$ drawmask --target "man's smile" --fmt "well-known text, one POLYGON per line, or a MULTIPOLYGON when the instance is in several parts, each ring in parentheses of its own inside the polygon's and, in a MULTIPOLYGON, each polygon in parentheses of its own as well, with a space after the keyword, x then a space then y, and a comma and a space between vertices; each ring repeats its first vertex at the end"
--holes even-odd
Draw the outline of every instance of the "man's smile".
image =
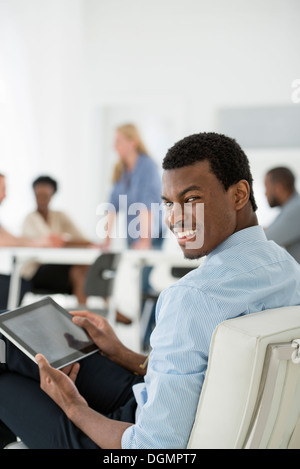
POLYGON ((197 231, 198 230, 187 230, 185 231, 173 230, 173 232, 176 237, 179 244, 182 244, 188 242, 186 241, 191 241, 195 238, 197 231))

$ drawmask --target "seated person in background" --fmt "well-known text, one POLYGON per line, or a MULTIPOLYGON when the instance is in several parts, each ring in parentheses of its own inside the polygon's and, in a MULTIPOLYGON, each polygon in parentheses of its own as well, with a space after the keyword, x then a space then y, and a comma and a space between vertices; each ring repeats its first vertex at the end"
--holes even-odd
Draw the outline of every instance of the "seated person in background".
MULTIPOLYGON (((55 247, 61 245, 61 240, 54 235, 54 236, 44 233, 34 239, 34 240, 26 236, 17 237, 10 233, 0 224, 0 247, 14 247, 18 246, 29 247, 55 247)), ((7 305, 10 276, 8 275, 0 274, 0 310, 6 309, 7 305)), ((6 181, 4 175, 0 173, 0 205, 6 197, 6 181)), ((29 283, 22 280, 20 300, 21 302, 24 293, 30 289, 29 283)))
POLYGON ((53 369, 42 355, 35 356, 39 367, 6 340, 6 363, 0 366, 0 419, 6 426, 2 426, 3 441, 7 427, 18 436, 31 448, 122 448, 126 449, 159 448, 186 448, 193 424, 206 371, 212 333, 219 323, 228 319, 270 308, 300 304, 300 266, 286 251, 273 242, 267 240, 262 227, 258 226, 251 174, 247 157, 238 144, 230 138, 213 133, 191 135, 176 144, 168 152, 163 162, 163 180, 162 195, 165 206, 165 221, 176 237, 185 257, 192 259, 207 256, 199 267, 162 292, 157 303, 156 316, 157 323, 151 338, 152 349, 146 370, 145 357, 126 348, 119 340, 105 319, 89 312, 73 312, 73 321, 78 325, 84 327, 101 351, 62 371, 53 369))
MULTIPOLYGON (((27 215, 23 223, 23 235, 35 241, 40 237, 54 236, 60 240, 60 246, 87 246, 91 244, 83 235, 66 214, 60 211, 51 210, 50 205, 52 198, 57 191, 57 182, 49 176, 41 176, 33 182, 33 186, 37 207, 35 211, 27 215)), ((87 266, 65 265, 42 265, 32 264, 26 265, 22 272, 22 277, 31 281, 32 289, 60 293, 72 293, 77 297, 78 303, 84 305, 86 302, 86 297, 84 293, 84 284, 87 266)))
POLYGON ((300 196, 295 187, 295 176, 289 168, 285 167, 277 167, 268 171, 265 177, 265 182, 266 196, 270 207, 280 207, 280 213, 268 228, 265 229, 265 233, 268 239, 272 240, 284 248, 300 263, 300 196))

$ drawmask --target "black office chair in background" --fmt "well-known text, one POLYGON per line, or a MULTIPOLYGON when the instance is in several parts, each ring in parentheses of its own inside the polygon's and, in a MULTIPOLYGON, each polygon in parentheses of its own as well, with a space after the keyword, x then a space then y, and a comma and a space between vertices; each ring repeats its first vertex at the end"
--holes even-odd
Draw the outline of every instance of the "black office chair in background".
POLYGON ((90 267, 87 272, 84 289, 87 297, 98 297, 102 298, 107 306, 103 308, 97 309, 92 308, 94 312, 106 317, 111 323, 115 323, 116 311, 113 299, 113 293, 114 283, 121 257, 121 253, 102 253, 90 267))
MULTIPOLYGON (((103 299, 103 307, 99 307, 98 303, 96 307, 88 308, 106 317, 113 323, 115 322, 115 308, 112 297, 113 293, 114 283, 121 256, 120 253, 109 253, 101 253, 90 267, 88 268, 85 280, 84 289, 86 297, 94 297, 103 299)), ((72 295, 71 290, 55 288, 56 289, 43 287, 44 288, 32 288, 28 291, 35 295, 45 295, 49 296, 59 294, 72 295)), ((73 307, 70 309, 74 310, 79 308, 73 307)), ((63 305, 67 309, 71 308, 63 305)), ((79 306, 81 310, 84 306, 79 306)))

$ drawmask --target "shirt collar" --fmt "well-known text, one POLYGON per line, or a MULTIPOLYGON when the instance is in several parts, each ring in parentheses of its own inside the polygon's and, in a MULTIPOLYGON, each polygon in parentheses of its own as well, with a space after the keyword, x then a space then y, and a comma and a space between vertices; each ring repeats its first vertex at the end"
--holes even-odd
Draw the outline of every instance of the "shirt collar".
POLYGON ((207 259, 211 258, 213 255, 218 254, 223 251, 234 246, 241 244, 247 244, 254 241, 260 241, 267 240, 266 236, 263 229, 261 225, 257 225, 244 229, 234 233, 226 239, 212 251, 208 254, 207 259))

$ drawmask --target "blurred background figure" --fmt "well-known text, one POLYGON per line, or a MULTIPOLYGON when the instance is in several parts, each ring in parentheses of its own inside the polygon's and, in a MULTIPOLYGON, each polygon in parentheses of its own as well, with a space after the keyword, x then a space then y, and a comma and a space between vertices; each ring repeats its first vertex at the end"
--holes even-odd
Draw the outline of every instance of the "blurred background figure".
MULTIPOLYGON (((23 223, 22 235, 34 240, 44 236, 56 239, 57 243, 60 247, 74 246, 87 246, 91 244, 85 237, 73 222, 64 212, 50 209, 50 203, 58 188, 57 181, 48 176, 39 176, 33 183, 33 188, 37 207, 35 211, 27 215, 23 223)), ((86 272, 88 267, 80 265, 38 265, 35 263, 31 263, 24 266, 22 273, 22 277, 30 281, 33 291, 74 294, 80 305, 86 304, 86 297, 84 293, 84 284, 86 272)))
POLYGON ((162 243, 162 217, 158 214, 158 210, 152 212, 153 204, 158 208, 161 203, 161 180, 156 163, 149 155, 137 128, 132 124, 126 124, 116 128, 115 143, 115 148, 118 154, 119 159, 115 166, 113 174, 113 186, 110 198, 110 202, 115 210, 110 213, 108 219, 108 233, 106 241, 107 247, 110 243, 110 239, 115 219, 115 214, 121 211, 126 212, 127 236, 127 244, 129 248, 136 249, 144 249, 159 248, 162 243), (134 204, 143 204, 144 209, 137 214, 134 204), (123 195, 125 203, 120 206, 120 199, 123 195), (129 207, 132 207, 134 213, 130 213, 129 207), (135 222, 138 216, 139 223, 135 222))
POLYGON ((282 246, 300 263, 300 196, 295 187, 295 177, 292 171, 286 167, 275 167, 267 172, 265 179, 266 196, 270 207, 280 207, 280 212, 273 222, 265 231, 267 238, 274 241, 278 244, 282 246))
MULTIPOLYGON (((115 148, 119 158, 115 166, 112 180, 113 186, 110 198, 110 203, 115 209, 108 214, 107 233, 105 248, 109 247, 111 240, 111 236, 117 212, 125 214, 126 224, 126 237, 127 247, 131 249, 160 249, 163 241, 161 208, 161 178, 156 164, 149 154, 138 130, 135 125, 130 123, 117 127, 115 135, 115 148), (137 210, 136 204, 142 204, 142 210, 137 210), (120 203, 122 198, 122 207, 120 203)), ((151 290, 149 278, 152 267, 148 266, 143 268, 142 277, 142 292, 145 294, 151 290)), ((117 321, 128 324, 132 321, 119 311, 117 311, 117 321)))
MULTIPOLYGON (((25 235, 20 237, 15 236, 9 232, 2 226, 0 221, 0 247, 14 247, 18 246, 37 247, 56 247, 61 245, 61 241, 54 236, 50 236, 49 233, 41 233, 33 239, 25 235)), ((10 280, 10 275, 0 274, 0 310, 6 309, 7 305, 10 280)), ((6 197, 6 179, 4 175, 0 173, 0 205, 6 197)), ((21 301, 25 293, 30 290, 30 283, 23 279, 21 283, 21 289, 19 301, 21 301)))

